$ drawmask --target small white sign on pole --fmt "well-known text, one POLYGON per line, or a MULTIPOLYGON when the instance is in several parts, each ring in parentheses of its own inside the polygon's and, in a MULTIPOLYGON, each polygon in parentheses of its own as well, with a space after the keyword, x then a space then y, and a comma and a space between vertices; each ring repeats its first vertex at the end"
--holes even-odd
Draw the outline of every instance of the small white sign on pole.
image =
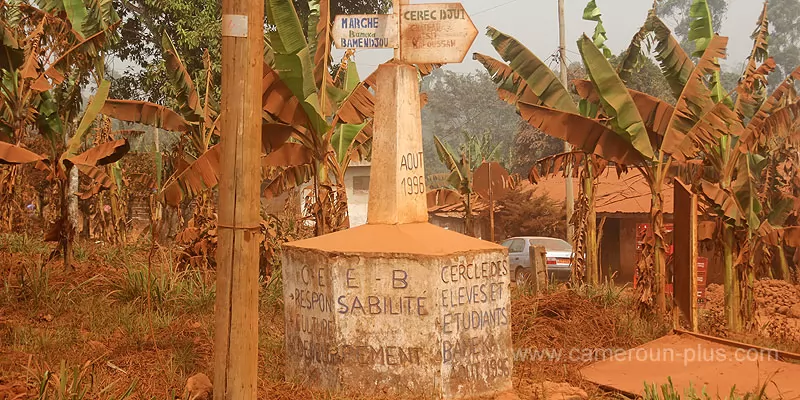
POLYGON ((373 15, 340 15, 335 18, 334 22, 333 33, 335 45, 338 49, 361 49, 394 48, 398 48, 398 28, 397 17, 392 14, 375 14, 373 15))

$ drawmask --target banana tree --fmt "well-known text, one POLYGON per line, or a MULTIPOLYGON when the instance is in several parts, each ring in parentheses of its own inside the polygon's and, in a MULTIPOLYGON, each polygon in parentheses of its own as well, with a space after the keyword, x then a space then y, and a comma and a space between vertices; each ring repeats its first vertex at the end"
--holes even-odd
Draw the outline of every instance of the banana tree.
MULTIPOLYGON (((786 222, 794 197, 788 183, 795 171, 785 171, 783 180, 776 179, 777 173, 773 159, 779 151, 773 139, 788 136, 793 132, 792 122, 799 109, 793 94, 794 81, 800 76, 800 70, 794 71, 769 98, 765 100, 766 78, 775 68, 775 62, 768 55, 768 31, 766 3, 753 36, 754 46, 736 92, 735 103, 727 94, 717 102, 681 101, 692 98, 684 95, 693 87, 700 88, 693 72, 668 126, 673 128, 682 123, 674 118, 690 115, 691 129, 678 133, 667 131, 664 147, 679 161, 701 157, 705 166, 694 178, 696 190, 703 195, 710 211, 722 220, 723 256, 725 267, 726 312, 729 328, 740 331, 743 323, 752 317, 752 282, 755 278, 757 258, 761 258, 768 234, 786 222), (688 105, 700 112, 676 114, 688 105)), ((710 92, 714 91, 714 73, 705 73, 711 82, 710 92)), ((713 37, 708 48, 721 39, 713 37)), ((697 68, 705 66, 703 58, 697 68)), ((701 90, 700 94, 709 95, 701 90)))
MULTIPOLYGON (((440 160, 450 172, 443 180, 452 188, 465 207, 465 234, 475 237, 474 220, 472 202, 475 195, 473 184, 473 170, 486 161, 493 160, 496 156, 499 148, 499 144, 492 148, 486 147, 487 141, 482 142, 473 137, 468 137, 461 151, 460 156, 457 156, 457 152, 447 143, 441 140, 438 136, 434 135, 434 144, 440 160)), ((433 180, 438 180, 438 177, 433 177, 433 180)))
MULTIPOLYGON (((0 31, 2 35, 0 42, 0 102, 0 141, 19 144, 36 125, 38 131, 53 144, 65 131, 63 121, 71 121, 80 105, 80 84, 102 57, 101 52, 114 38, 113 32, 119 22, 108 1, 93 2, 86 8, 83 3, 70 5, 68 9, 59 1, 41 2, 34 6, 25 1, 0 2, 0 31)), ((0 217, 4 229, 10 229, 13 215, 11 211, 20 171, 15 165, 4 169, 0 179, 0 194, 0 217)))
MULTIPOLYGON (((656 57, 675 92, 683 85, 674 108, 663 102, 638 96, 631 96, 651 135, 651 140, 660 139, 659 154, 649 168, 639 168, 651 183, 663 184, 672 162, 680 163, 700 157, 706 165, 696 190, 704 195, 712 210, 724 220, 723 251, 726 268, 726 307, 729 325, 734 330, 740 329, 742 312, 747 316, 747 307, 741 307, 741 297, 750 298, 750 284, 741 282, 751 281, 754 275, 751 267, 755 253, 750 249, 759 229, 765 222, 785 220, 780 215, 785 205, 764 214, 758 198, 760 179, 765 157, 752 150, 752 144, 764 137, 780 132, 785 135, 791 131, 791 121, 798 109, 796 103, 787 100, 786 96, 798 75, 794 74, 764 103, 762 93, 766 80, 765 76, 774 69, 774 62, 766 57, 766 12, 763 12, 754 38, 755 44, 748 66, 736 92, 738 96, 735 103, 726 95, 715 102, 713 94, 716 74, 719 70, 718 59, 725 57, 726 38, 715 36, 707 43, 703 56, 695 67, 687 56, 679 51, 677 44, 660 21, 651 14, 642 32, 653 35, 656 41, 656 57), (746 244, 736 258, 735 237, 737 225, 746 237, 746 244)), ((627 66, 632 65, 645 35, 639 35, 634 41, 619 73, 622 77, 631 73, 627 66)), ((595 83, 584 97, 602 96, 603 88, 595 83)), ((659 213, 653 202, 654 218, 659 213)))
MULTIPOLYGON (((175 109, 144 101, 108 99, 100 112, 105 115, 118 120, 143 124, 154 128, 181 133, 181 145, 171 158, 171 162, 174 172, 165 180, 159 196, 166 204, 177 207, 186 200, 198 199, 203 203, 208 190, 216 186, 218 182, 219 146, 213 143, 219 134, 219 115, 213 104, 211 82, 211 64, 207 52, 205 57, 206 73, 206 85, 202 102, 198 89, 180 58, 170 38, 166 34, 162 36, 162 48, 168 77, 173 89, 175 109)), ((161 164, 161 152, 155 158, 157 164, 161 164)), ((163 165, 156 165, 157 171, 163 170, 163 165)), ((198 204, 197 210, 202 209, 202 204, 198 204)))
MULTIPOLYGON (((515 39, 490 29, 489 35, 493 38, 492 43, 503 58, 510 62, 510 66, 488 56, 476 53, 473 57, 482 63, 492 76, 494 82, 499 85, 498 92, 500 98, 515 106, 519 101, 550 106, 554 108, 565 107, 564 111, 573 112, 578 111, 582 116, 595 117, 598 109, 584 100, 579 103, 565 101, 570 96, 553 83, 555 76, 540 60, 515 39), (538 99, 521 76, 531 64, 535 65, 540 76, 530 78, 547 81, 553 88, 553 92, 560 92, 553 102, 538 99), (516 61, 512 61, 513 53, 508 50, 519 48, 516 61)), ((532 182, 536 182, 538 173, 544 170, 567 175, 572 171, 580 171, 581 184, 572 220, 567 222, 574 225, 575 237, 571 238, 574 250, 572 279, 577 282, 585 279, 591 284, 599 284, 600 273, 596 214, 594 210, 594 189, 599 172, 594 169, 598 161, 596 156, 580 156, 571 151, 556 156, 555 159, 546 158, 540 161, 546 164, 556 161, 566 168, 560 169, 540 168, 539 162, 531 168, 530 178, 532 182)), ((600 11, 595 1, 590 0, 584 10, 583 19, 596 22, 592 41, 607 59, 611 57, 611 51, 605 45, 607 38, 600 11)))
MULTIPOLYGON (((645 248, 643 262, 639 268, 640 279, 639 298, 643 305, 652 305, 654 297, 657 311, 663 313, 667 310, 664 293, 665 275, 665 250, 663 220, 663 197, 661 191, 667 179, 671 163, 670 154, 676 150, 669 147, 685 135, 715 104, 711 98, 711 91, 705 84, 705 80, 719 70, 717 59, 724 56, 724 39, 716 37, 710 39, 697 68, 669 31, 652 10, 642 30, 635 35, 628 52, 616 72, 593 41, 584 35, 577 43, 588 73, 598 109, 600 118, 594 119, 581 116, 574 104, 568 104, 565 94, 559 102, 555 102, 550 88, 559 86, 546 66, 538 68, 539 76, 526 80, 528 87, 538 88, 539 103, 519 102, 518 107, 523 118, 546 133, 563 138, 581 150, 598 155, 610 161, 627 165, 640 171, 651 188, 651 240, 645 248), (655 44, 655 56, 679 101, 670 115, 664 116, 668 109, 657 107, 643 116, 632 94, 625 86, 624 81, 634 70, 642 49, 641 44, 646 38, 655 44), (655 128, 665 129, 659 133, 655 128)), ((523 64, 517 54, 499 51, 504 58, 514 64, 523 64)), ((535 75, 531 71, 520 76, 535 75)))
POLYGON ((92 185, 86 198, 112 186, 114 182, 98 167, 114 163, 123 157, 130 148, 126 139, 110 141, 91 148, 85 151, 81 151, 83 142, 108 93, 110 82, 104 81, 100 85, 96 94, 87 107, 79 125, 68 142, 65 151, 57 157, 51 159, 34 153, 19 146, 0 142, 0 164, 6 164, 17 165, 27 163, 37 163, 37 168, 48 171, 48 179, 57 184, 62 192, 61 217, 46 236, 46 240, 59 241, 62 247, 65 268, 71 265, 71 247, 74 234, 72 227, 68 223, 69 215, 68 202, 63 200, 68 189, 67 181, 70 169, 75 168, 90 178, 92 185))
POLYGON ((45 239, 49 241, 58 241, 61 245, 65 268, 71 267, 72 245, 75 233, 75 227, 69 222, 71 210, 67 199, 70 194, 69 176, 72 169, 87 176, 91 183, 90 188, 81 197, 88 198, 104 190, 111 189, 115 184, 102 167, 118 162, 130 149, 129 142, 125 139, 107 141, 85 150, 83 145, 108 95, 111 83, 103 80, 99 85, 98 90, 87 106, 78 126, 75 130, 66 145, 65 150, 48 164, 40 164, 36 167, 49 172, 48 179, 60 188, 62 197, 61 208, 61 216, 47 234, 45 239))
MULTIPOLYGON (((79 199, 86 201, 93 200, 94 206, 92 215, 87 217, 90 232, 98 233, 103 240, 109 243, 125 243, 127 231, 126 211, 128 194, 127 184, 119 161, 107 163, 103 166, 96 166, 89 168, 78 165, 79 170, 91 179, 87 188, 78 194, 79 199)), ((116 138, 121 136, 123 144, 127 142, 125 135, 130 132, 113 131, 110 118, 103 116, 96 125, 93 134, 93 143, 95 148, 114 142, 121 143, 116 138)))
MULTIPOLYGON (((270 35, 271 46, 266 51, 263 80, 264 103, 262 172, 267 184, 265 195, 271 197, 280 194, 286 189, 306 182, 316 175, 329 180, 331 172, 344 177, 340 162, 349 162, 348 152, 361 150, 360 144, 367 142, 371 131, 365 116, 372 113, 374 101, 366 83, 358 81, 355 63, 343 63, 334 79, 326 68, 311 69, 310 50, 291 4, 268 4, 268 14, 276 29, 270 35), (334 104, 340 105, 332 117, 322 114, 323 109, 331 110, 334 104), (338 150, 344 150, 340 157, 336 156, 331 145, 335 135, 338 150), (328 166, 324 173, 312 173, 312 166, 328 166), (324 90, 317 93, 317 82, 324 90), (328 125, 328 116, 334 124, 328 125), (292 143, 284 143, 291 138, 292 143)), ((178 106, 176 111, 154 103, 125 100, 109 100, 104 108, 103 113, 119 120, 142 123, 166 130, 182 132, 188 143, 188 150, 172 163, 176 165, 176 171, 165 183, 160 195, 166 203, 175 206, 216 186, 218 182, 219 146, 212 144, 218 134, 219 119, 207 86, 203 106, 195 85, 168 37, 164 36, 162 42, 168 74, 174 89, 178 106)), ((314 47, 315 58, 326 66, 330 66, 330 29, 320 22, 320 31, 315 35, 327 43, 314 47)), ((314 6, 311 21, 327 21, 327 4, 323 2, 314 6)), ((315 216, 320 219, 319 229, 326 225, 321 208, 315 216)), ((321 193, 327 181, 323 182, 315 193, 321 193)))
MULTIPOLYGON (((271 171, 264 194, 268 198, 312 181, 311 212, 314 217, 317 235, 348 227, 349 222, 346 213, 346 191, 342 179, 353 154, 363 154, 371 136, 371 121, 374 111, 374 96, 375 78, 374 74, 359 82, 353 62, 342 62, 346 69, 331 73, 332 26, 329 0, 310 0, 309 5, 311 12, 308 24, 309 40, 305 39, 303 28, 291 1, 266 0, 267 19, 276 26, 268 34, 270 58, 264 67, 264 110, 268 117, 267 122, 280 127, 282 133, 291 137, 291 142, 299 144, 304 150, 305 160, 300 159, 296 145, 278 151, 293 152, 292 158, 301 161, 271 171)), ((418 65, 418 72, 424 76, 438 65, 418 65)))

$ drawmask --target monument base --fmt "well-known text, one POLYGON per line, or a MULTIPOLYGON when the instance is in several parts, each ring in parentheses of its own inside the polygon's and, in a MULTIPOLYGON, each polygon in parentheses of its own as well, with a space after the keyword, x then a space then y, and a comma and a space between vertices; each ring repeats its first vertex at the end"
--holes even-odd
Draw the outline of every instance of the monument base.
POLYGON ((426 222, 400 225, 367 225, 320 237, 286 244, 283 253, 283 277, 285 312, 286 378, 318 388, 333 390, 346 389, 369 393, 392 393, 423 398, 467 399, 510 390, 513 358, 510 324, 510 279, 507 252, 504 247, 439 228, 426 222))

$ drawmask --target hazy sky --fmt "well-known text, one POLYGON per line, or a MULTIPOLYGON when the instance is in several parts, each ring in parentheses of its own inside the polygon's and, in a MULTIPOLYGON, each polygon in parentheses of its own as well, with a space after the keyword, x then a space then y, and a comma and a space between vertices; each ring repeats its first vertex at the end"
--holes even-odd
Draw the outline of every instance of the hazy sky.
MULTIPOLYGON (((472 60, 472 52, 480 52, 499 59, 485 33, 487 26, 492 26, 518 39, 543 60, 558 50, 557 0, 460 0, 480 32, 464 62, 460 64, 451 64, 446 68, 461 72, 471 72, 483 66, 472 60)), ((749 54, 753 42, 749 37, 755 27, 763 2, 759 0, 730 0, 727 18, 722 27, 715 27, 721 35, 729 37, 728 59, 722 62, 725 68, 739 72, 740 66, 749 54)), ((633 35, 643 23, 653 0, 595 0, 603 15, 603 21, 609 38, 607 45, 616 55, 627 47, 633 35)), ((591 36, 594 29, 594 22, 582 20, 582 12, 588 0, 565 0, 567 32, 568 58, 569 62, 581 60, 576 45, 577 40, 584 31, 591 36)), ((391 58, 393 53, 389 50, 361 50, 356 54, 360 75, 367 76, 378 64, 391 58)), ((410 0, 413 4, 435 2, 430 1, 410 0)), ((436 2, 457 2, 445 0, 435 0, 436 2)), ((675 21, 666 20, 671 27, 675 21)))

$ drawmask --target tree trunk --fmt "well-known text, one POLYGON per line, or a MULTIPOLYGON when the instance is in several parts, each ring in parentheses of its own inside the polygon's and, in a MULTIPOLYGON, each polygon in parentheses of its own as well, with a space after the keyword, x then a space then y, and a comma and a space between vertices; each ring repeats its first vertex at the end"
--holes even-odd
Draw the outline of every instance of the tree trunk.
POLYGON ((465 204, 466 205, 465 212, 465 233, 466 235, 474 237, 475 235, 474 225, 474 221, 472 213, 471 196, 467 193, 465 204))
POLYGON ((17 182, 16 176, 17 178, 18 165, 10 165, 7 167, 3 166, 3 168, 8 168, 8 174, 0 173, 0 193, 3 193, 0 197, 0 231, 8 232, 12 232, 13 228, 14 206, 17 182))
POLYGON ((61 242, 63 262, 63 266, 66 271, 70 270, 72 266, 72 243, 74 230, 69 218, 69 181, 61 181, 61 227, 60 238, 61 242))
POLYGON ((754 316, 753 313, 755 305, 754 296, 754 286, 756 279, 756 273, 753 260, 752 251, 751 252, 750 263, 744 267, 746 268, 742 281, 746 283, 740 287, 740 297, 742 306, 741 311, 741 317, 743 328, 746 324, 749 327, 754 320, 754 316))
POLYGON ((347 191, 346 187, 344 183, 344 176, 337 178, 336 208, 339 212, 345 215, 337 215, 337 220, 341 220, 341 223, 337 224, 339 230, 349 229, 351 225, 349 213, 349 200, 347 195, 347 191))
POLYGON ((778 254, 780 266, 781 275, 782 276, 779 278, 791 283, 792 282, 792 278, 789 267, 784 248, 782 244, 776 247, 778 248, 778 254))
POLYGON ((725 308, 725 313, 728 329, 735 332, 741 331, 741 322, 740 313, 741 307, 740 288, 738 274, 735 268, 733 259, 734 237, 733 227, 726 224, 723 229, 723 254, 724 276, 725 308))
MULTIPOLYGON (((79 227, 78 216, 78 199, 76 195, 79 188, 79 182, 78 169, 73 167, 69 167, 65 170, 66 180, 62 184, 62 240, 63 262, 65 270, 69 270, 72 266, 72 247, 75 233, 77 232, 79 227)), ((67 147, 72 135, 72 129, 67 128, 64 137, 64 142, 67 147)))
POLYGON ((329 181, 327 169, 321 161, 315 159, 314 164, 314 206, 313 211, 315 222, 315 236, 322 236, 330 231, 328 210, 331 206, 328 201, 330 193, 326 186, 329 186, 329 181))
POLYGON ((666 277, 666 253, 664 239, 663 204, 663 198, 659 187, 657 192, 653 194, 651 216, 651 225, 653 241, 653 262, 656 312, 660 315, 666 315, 666 297, 665 293, 666 277))
POLYGON ((597 230, 597 224, 595 206, 594 183, 593 169, 592 168, 591 161, 587 156, 586 170, 586 174, 583 179, 584 191, 588 204, 588 211, 586 217, 586 274, 587 282, 592 285, 597 285, 600 280, 599 272, 597 230))
POLYGON ((79 191, 79 173, 78 169, 73 167, 74 168, 70 168, 68 176, 69 180, 68 193, 68 220, 75 233, 80 233, 82 229, 79 218, 80 212, 78 202, 77 192, 79 191))

